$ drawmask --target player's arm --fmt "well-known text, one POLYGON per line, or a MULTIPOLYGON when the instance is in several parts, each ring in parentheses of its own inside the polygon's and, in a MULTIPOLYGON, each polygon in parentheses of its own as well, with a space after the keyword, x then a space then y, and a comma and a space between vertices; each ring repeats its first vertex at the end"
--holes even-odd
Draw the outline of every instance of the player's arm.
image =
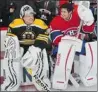
POLYGON ((57 46, 59 42, 60 42, 62 37, 63 37, 63 35, 59 29, 57 23, 58 22, 55 17, 51 22, 49 28, 50 26, 51 31, 50 32, 50 37, 53 45, 57 46))
POLYGON ((15 29, 16 24, 17 26, 18 21, 17 20, 19 19, 16 19, 14 20, 9 24, 7 34, 11 36, 11 35, 15 35, 16 37, 15 31, 14 33, 15 29))
POLYGON ((57 46, 59 42, 60 42, 62 37, 63 37, 63 35, 60 30, 53 30, 53 32, 52 30, 50 34, 52 42, 52 43, 57 46))
POLYGON ((38 33, 34 43, 34 46, 38 47, 42 49, 46 48, 48 44, 48 40, 49 36, 46 31, 47 31, 48 27, 44 22, 45 21, 40 20, 40 25, 39 23, 40 28, 37 29, 38 33))

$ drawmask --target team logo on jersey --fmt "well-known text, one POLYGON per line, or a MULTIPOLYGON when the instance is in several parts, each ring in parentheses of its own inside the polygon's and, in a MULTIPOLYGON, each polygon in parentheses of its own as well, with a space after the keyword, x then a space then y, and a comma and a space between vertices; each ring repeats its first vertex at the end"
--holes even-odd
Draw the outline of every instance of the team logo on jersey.
POLYGON ((32 31, 25 31, 22 35, 22 39, 28 39, 32 40, 35 39, 35 33, 32 31))
POLYGON ((78 28, 76 27, 71 27, 73 28, 68 28, 68 29, 63 31, 64 36, 65 35, 76 36, 77 34, 78 28))

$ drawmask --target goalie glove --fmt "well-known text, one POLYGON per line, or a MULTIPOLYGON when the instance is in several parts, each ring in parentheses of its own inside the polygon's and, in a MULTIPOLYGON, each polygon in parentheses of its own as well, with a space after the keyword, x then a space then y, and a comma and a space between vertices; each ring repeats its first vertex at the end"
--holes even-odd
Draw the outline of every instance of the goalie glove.
POLYGON ((89 1, 80 1, 78 7, 78 14, 80 18, 80 19, 84 21, 83 25, 85 25, 89 26, 93 24, 94 20, 94 18, 91 10, 89 9, 90 3, 89 1))

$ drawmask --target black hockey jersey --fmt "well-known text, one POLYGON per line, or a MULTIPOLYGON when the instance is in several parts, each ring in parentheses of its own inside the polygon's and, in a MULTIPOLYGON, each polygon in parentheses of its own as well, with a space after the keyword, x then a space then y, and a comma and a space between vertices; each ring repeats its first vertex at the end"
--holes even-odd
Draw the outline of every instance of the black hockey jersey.
POLYGON ((37 39, 38 40, 43 41, 47 43, 48 43, 48 39, 47 41, 48 37, 49 36, 45 34, 46 30, 48 27, 43 21, 39 19, 35 19, 33 23, 30 25, 26 25, 23 20, 19 18, 20 19, 16 19, 11 23, 10 23, 8 32, 12 32, 11 33, 16 35, 20 41, 27 40, 25 41, 30 41, 30 42, 37 39))

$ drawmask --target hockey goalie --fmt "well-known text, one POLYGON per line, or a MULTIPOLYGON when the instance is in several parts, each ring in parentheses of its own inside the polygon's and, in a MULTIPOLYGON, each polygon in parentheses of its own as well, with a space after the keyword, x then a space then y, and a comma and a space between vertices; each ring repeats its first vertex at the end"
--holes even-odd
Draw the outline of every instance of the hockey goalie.
POLYGON ((50 36, 53 44, 54 48, 57 47, 57 52, 55 51, 54 55, 56 52, 57 54, 56 58, 57 58, 55 65, 54 72, 52 79, 52 87, 55 89, 60 89, 65 90, 67 87, 69 79, 76 87, 79 87, 78 83, 75 81, 71 74, 72 65, 73 63, 76 52, 80 53, 79 54, 79 58, 80 66, 79 73, 81 80, 85 86, 91 86, 96 84, 97 82, 97 47, 97 43, 96 41, 87 43, 82 39, 84 38, 82 34, 81 32, 80 34, 80 30, 82 30, 84 34, 88 33, 92 33, 94 29, 94 18, 92 13, 90 9, 89 8, 90 4, 89 1, 79 1, 78 5, 74 5, 67 3, 69 4, 63 4, 61 7, 61 11, 60 15, 55 17, 50 24, 51 32, 50 36), (86 53, 86 55, 83 54, 86 53))
POLYGON ((47 53, 46 49, 48 44, 48 34, 46 34, 47 26, 43 21, 39 19, 35 19, 34 17, 35 13, 33 9, 28 5, 25 5, 21 8, 20 13, 20 17, 19 19, 15 19, 9 26, 9 29, 6 36, 5 43, 5 53, 3 65, 4 75, 5 79, 3 84, 1 86, 1 90, 4 91, 18 91, 19 88, 21 84, 22 80, 22 67, 25 67, 32 70, 32 74, 31 72, 32 78, 32 84, 34 84, 37 90, 40 91, 49 91, 51 86, 48 75, 49 71, 48 66, 49 66, 48 64, 47 53))

